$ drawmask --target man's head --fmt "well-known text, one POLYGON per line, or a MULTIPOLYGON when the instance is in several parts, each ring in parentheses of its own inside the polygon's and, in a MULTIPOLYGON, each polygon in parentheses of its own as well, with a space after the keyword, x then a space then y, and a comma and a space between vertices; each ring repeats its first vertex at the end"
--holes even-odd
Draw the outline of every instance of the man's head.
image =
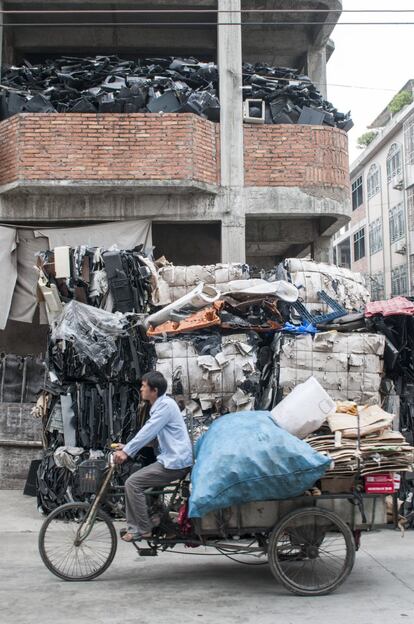
POLYGON ((155 402, 158 397, 162 396, 166 392, 167 388, 167 382, 163 375, 159 372, 155 371, 151 371, 151 372, 144 374, 142 378, 141 391, 141 395, 142 399, 148 401, 152 404, 155 402))

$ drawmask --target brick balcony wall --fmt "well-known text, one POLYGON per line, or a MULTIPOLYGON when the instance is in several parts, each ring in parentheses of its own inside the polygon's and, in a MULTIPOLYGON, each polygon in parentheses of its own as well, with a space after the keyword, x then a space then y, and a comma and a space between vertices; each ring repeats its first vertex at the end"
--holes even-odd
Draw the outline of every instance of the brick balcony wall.
MULTIPOLYGON (((190 114, 102 114, 20 114, 0 123, 0 185, 16 182, 102 181, 151 183, 192 182, 216 186, 220 184, 219 125, 190 114)), ((349 191, 349 171, 346 133, 335 128, 292 125, 246 125, 244 130, 245 185, 263 187, 301 187, 307 189, 326 187, 349 191)))
POLYGON ((10 119, 0 123, 0 185, 15 181, 19 178, 18 163, 18 141, 17 137, 19 122, 19 118, 16 116, 10 119))
POLYGON ((244 125, 244 148, 245 186, 280 186, 308 188, 314 186, 328 186, 348 190, 349 184, 348 142, 346 133, 336 128, 301 125, 244 125))
POLYGON ((0 125, 0 184, 23 180, 34 181, 69 180, 76 181, 183 181, 190 180, 217 185, 216 124, 190 114, 171 114, 162 116, 147 114, 22 114, 4 121, 0 125))

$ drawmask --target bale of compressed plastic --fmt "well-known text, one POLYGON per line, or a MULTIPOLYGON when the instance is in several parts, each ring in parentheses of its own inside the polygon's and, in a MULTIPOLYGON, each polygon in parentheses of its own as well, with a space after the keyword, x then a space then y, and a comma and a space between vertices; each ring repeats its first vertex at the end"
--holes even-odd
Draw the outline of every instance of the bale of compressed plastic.
POLYGON ((314 451, 310 445, 289 433, 278 426, 267 411, 246 411, 226 415, 216 420, 197 443, 195 465, 192 472, 192 489, 189 504, 189 517, 201 517, 214 510, 253 501, 272 500, 283 500, 301 495, 323 476, 330 464, 330 459, 326 456, 314 451))

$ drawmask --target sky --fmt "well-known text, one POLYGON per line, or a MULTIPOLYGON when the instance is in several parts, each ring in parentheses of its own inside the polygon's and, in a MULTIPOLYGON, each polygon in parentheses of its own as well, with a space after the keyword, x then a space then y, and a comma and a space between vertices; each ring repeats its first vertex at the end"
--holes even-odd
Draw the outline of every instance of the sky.
MULTIPOLYGON (((351 26, 337 24, 331 36, 335 44, 335 49, 327 65, 328 98, 340 112, 351 111, 355 126, 349 133, 350 162, 358 157, 361 152, 356 146, 357 138, 366 131, 367 127, 386 106, 392 98, 410 78, 414 78, 414 25, 355 25, 351 26)), ((414 10, 414 0, 343 0, 343 10, 364 9, 414 10)), ((371 14, 343 13, 339 22, 360 21, 397 21, 414 22, 414 13, 371 14)))

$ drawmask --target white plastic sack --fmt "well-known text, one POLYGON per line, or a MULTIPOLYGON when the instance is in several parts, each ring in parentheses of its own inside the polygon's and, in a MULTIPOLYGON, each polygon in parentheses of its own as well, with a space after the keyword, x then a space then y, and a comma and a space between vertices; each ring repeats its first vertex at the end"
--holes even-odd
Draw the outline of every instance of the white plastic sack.
POLYGON ((302 439, 311 433, 319 429, 328 417, 336 411, 336 405, 329 395, 322 387, 316 379, 312 376, 304 383, 297 385, 288 396, 279 403, 272 411, 272 416, 278 425, 292 434, 302 439))

